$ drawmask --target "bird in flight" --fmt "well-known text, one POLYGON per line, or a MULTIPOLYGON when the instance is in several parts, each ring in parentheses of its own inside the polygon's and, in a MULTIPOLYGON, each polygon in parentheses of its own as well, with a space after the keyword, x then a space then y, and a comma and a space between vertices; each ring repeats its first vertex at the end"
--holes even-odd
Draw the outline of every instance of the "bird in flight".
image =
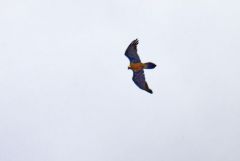
POLYGON ((144 73, 144 69, 152 69, 156 67, 157 66, 153 63, 152 62, 142 63, 137 52, 138 39, 132 41, 130 45, 128 47, 125 52, 125 56, 130 60, 130 64, 128 67, 129 70, 130 68, 133 72, 133 76, 132 79, 135 84, 141 89, 146 91, 152 94, 153 92, 148 86, 147 82, 146 82, 144 73))

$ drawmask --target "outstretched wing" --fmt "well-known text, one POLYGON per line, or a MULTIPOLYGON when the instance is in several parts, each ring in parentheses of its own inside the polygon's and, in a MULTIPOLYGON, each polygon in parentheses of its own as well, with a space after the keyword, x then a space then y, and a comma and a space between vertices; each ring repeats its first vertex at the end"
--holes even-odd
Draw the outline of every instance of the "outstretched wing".
POLYGON ((144 71, 143 70, 139 70, 141 71, 133 72, 133 77, 132 79, 137 86, 141 89, 146 91, 152 94, 153 93, 151 89, 150 90, 146 81, 145 82, 145 78, 144 71))
POLYGON ((140 63, 141 61, 137 53, 137 51, 138 39, 137 39, 133 41, 132 41, 130 45, 128 47, 125 52, 125 54, 128 58, 130 61, 130 63, 140 63))

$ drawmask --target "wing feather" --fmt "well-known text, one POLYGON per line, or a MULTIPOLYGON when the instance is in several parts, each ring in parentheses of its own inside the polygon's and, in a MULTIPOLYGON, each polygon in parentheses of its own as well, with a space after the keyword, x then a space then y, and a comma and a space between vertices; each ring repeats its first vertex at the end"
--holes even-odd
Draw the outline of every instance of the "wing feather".
POLYGON ((146 91, 152 94, 153 93, 151 89, 149 88, 147 83, 145 79, 144 71, 143 70, 139 70, 141 71, 133 72, 133 77, 132 79, 135 84, 141 89, 146 91))
POLYGON ((138 54, 137 55, 137 51, 138 39, 137 39, 133 41, 132 41, 130 45, 128 47, 125 52, 125 56, 127 56, 130 61, 130 63, 140 63, 141 61, 138 54))

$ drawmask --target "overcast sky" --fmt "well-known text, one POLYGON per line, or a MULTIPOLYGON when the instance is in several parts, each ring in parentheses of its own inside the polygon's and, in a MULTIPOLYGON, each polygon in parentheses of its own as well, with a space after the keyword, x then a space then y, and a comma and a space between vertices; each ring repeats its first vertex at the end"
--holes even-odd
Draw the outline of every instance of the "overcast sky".
POLYGON ((240 155, 240 20, 240 2, 236 0, 162 0, 94 0, 38 0, 0 0, 0 161, 240 161, 240 155), (157 68, 145 71, 147 81, 154 94, 152 95, 138 88, 132 81, 132 72, 127 69, 129 61, 123 54, 131 41, 135 38, 139 39, 138 51, 143 62, 151 61, 157 64, 157 68))

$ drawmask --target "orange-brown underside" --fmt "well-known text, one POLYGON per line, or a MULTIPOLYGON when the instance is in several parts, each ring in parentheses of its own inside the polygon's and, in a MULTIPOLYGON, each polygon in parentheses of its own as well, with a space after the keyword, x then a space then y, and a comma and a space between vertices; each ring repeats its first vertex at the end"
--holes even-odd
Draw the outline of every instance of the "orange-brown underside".
POLYGON ((131 63, 130 65, 130 69, 135 70, 133 71, 138 71, 144 69, 144 64, 142 63, 131 63))

